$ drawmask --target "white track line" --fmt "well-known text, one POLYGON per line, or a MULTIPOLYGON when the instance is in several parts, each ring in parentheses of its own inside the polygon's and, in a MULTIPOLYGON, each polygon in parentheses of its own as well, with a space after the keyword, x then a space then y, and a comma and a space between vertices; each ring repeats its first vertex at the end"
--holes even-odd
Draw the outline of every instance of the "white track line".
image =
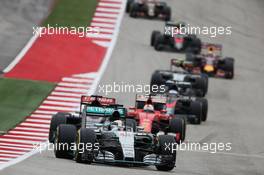
POLYGON ((46 133, 41 133, 33 131, 32 132, 26 131, 22 132, 24 131, 11 131, 8 133, 17 134, 29 134, 39 136, 47 136, 50 134, 46 133))
POLYGON ((95 17, 104 17, 117 18, 118 16, 118 14, 113 14, 98 12, 96 12, 94 16, 95 17))
POLYGON ((58 105, 65 106, 74 107, 78 107, 79 105, 79 103, 75 102, 76 103, 66 102, 52 101, 46 100, 42 103, 45 104, 58 105))
POLYGON ((112 19, 100 17, 94 17, 92 21, 95 22, 99 22, 97 21, 102 22, 107 22, 105 21, 110 22, 114 24, 116 21, 115 19, 112 19))
POLYGON ((76 111, 77 107, 75 108, 64 107, 52 106, 41 105, 39 108, 42 109, 48 109, 62 111, 76 111))
POLYGON ((81 99, 80 101, 80 97, 78 98, 63 97, 53 96, 48 96, 47 99, 50 100, 65 101, 75 102, 80 103, 81 99))
POLYGON ((50 95, 64 96, 67 97, 78 97, 79 98, 83 95, 85 95, 85 93, 81 94, 69 93, 65 92, 61 92, 53 91, 50 95))
POLYGON ((116 26, 113 24, 103 23, 99 23, 93 22, 92 21, 91 26, 100 27, 108 27, 113 28, 116 26))
POLYGON ((119 13, 120 11, 120 9, 116 9, 104 8, 100 7, 96 9, 96 12, 102 11, 103 12, 114 12, 119 13))
POLYGON ((15 58, 3 71, 5 73, 6 73, 12 70, 24 56, 27 52, 32 46, 38 37, 38 35, 33 35, 26 45, 25 46, 19 53, 15 58))
POLYGON ((55 88, 55 91, 59 91, 70 92, 77 92, 86 93, 90 90, 86 89, 82 89, 70 88, 66 88, 58 86, 55 88))
POLYGON ((15 130, 17 129, 22 130, 30 130, 34 132, 45 132, 49 131, 49 128, 47 129, 42 128, 44 129, 37 128, 25 127, 16 127, 15 130))
POLYGON ((93 42, 103 47, 107 47, 108 48, 111 44, 111 42, 101 41, 97 40, 93 40, 93 42))
POLYGON ((109 3, 99 2, 98 6, 101 7, 99 6, 110 7, 116 7, 121 8, 121 6, 122 4, 113 3, 109 3))
POLYGON ((84 84, 70 83, 61 82, 57 84, 60 86, 69 87, 83 88, 86 88, 90 85, 85 84, 87 85, 84 84))
POLYGON ((93 38, 97 38, 108 39, 112 39, 113 37, 113 35, 111 34, 87 34, 88 37, 93 38))
POLYGON ((90 83, 94 80, 83 79, 77 78, 71 78, 73 77, 69 78, 71 77, 65 77, 67 78, 63 78, 62 81, 72 82, 83 83, 90 83))
MULTIPOLYGON (((124 0, 123 2, 122 0, 122 5, 120 11, 117 12, 121 12, 120 13, 117 20, 113 37, 112 41, 108 49, 107 50, 105 57, 103 61, 97 74, 97 76, 88 94, 89 95, 91 95, 95 93, 96 91, 96 89, 103 74, 104 73, 110 59, 114 48, 118 37, 119 32, 122 19, 123 18, 126 4, 126 0, 124 0)), ((102 12, 104 9, 101 8, 102 12)), ((113 9, 110 9, 110 13, 111 11, 113 9)))
POLYGON ((52 115, 57 114, 57 111, 49 111, 41 110, 37 110, 32 113, 34 114, 51 114, 52 115))
POLYGON ((52 117, 52 115, 45 115, 37 114, 33 114, 29 117, 39 118, 46 119, 51 119, 52 117))

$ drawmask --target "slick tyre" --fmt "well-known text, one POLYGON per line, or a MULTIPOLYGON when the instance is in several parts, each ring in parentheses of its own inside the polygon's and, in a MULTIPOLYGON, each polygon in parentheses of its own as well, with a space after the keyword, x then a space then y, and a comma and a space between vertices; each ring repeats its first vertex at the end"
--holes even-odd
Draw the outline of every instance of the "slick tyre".
POLYGON ((201 124, 202 114, 202 106, 200 102, 196 101, 192 101, 190 105, 190 113, 191 115, 195 115, 195 120, 190 122, 193 124, 201 124))
POLYGON ((67 158, 71 159, 74 157, 73 150, 71 150, 71 146, 72 146, 75 144, 76 136, 77 133, 76 128, 74 125, 66 124, 63 124, 59 125, 56 133, 55 142, 55 146, 54 151, 56 158, 67 158))
POLYGON ((201 103, 202 107, 202 114, 201 121, 205 122, 207 120, 208 108, 208 100, 205 98, 198 98, 197 101, 201 103))
POLYGON ((158 137, 159 149, 158 154, 162 156, 171 156, 171 161, 169 161, 166 163, 162 165, 156 165, 157 170, 162 171, 170 171, 175 167, 176 161, 176 151, 171 151, 173 150, 167 148, 169 144, 171 149, 173 147, 171 146, 176 144, 175 138, 173 136, 169 135, 161 135, 158 137))
POLYGON ((85 163, 90 164, 93 162, 94 158, 94 152, 98 149, 96 148, 95 147, 96 139, 96 135, 94 131, 88 128, 82 128, 78 131, 77 142, 77 149, 75 153, 75 159, 77 163, 85 163))
POLYGON ((55 138, 55 134, 58 126, 61 124, 66 124, 67 116, 71 115, 68 113, 62 113, 60 112, 52 116, 51 123, 50 122, 49 137, 49 141, 50 143, 54 143, 55 138))
POLYGON ((153 46, 154 46, 154 43, 158 35, 160 35, 162 34, 158 31, 153 31, 151 35, 151 40, 150 45, 153 46))
POLYGON ((186 126, 186 122, 183 118, 179 118, 175 117, 171 119, 169 125, 169 132, 177 134, 178 132, 180 135, 180 140, 176 140, 179 142, 179 141, 183 142, 185 140, 186 126))

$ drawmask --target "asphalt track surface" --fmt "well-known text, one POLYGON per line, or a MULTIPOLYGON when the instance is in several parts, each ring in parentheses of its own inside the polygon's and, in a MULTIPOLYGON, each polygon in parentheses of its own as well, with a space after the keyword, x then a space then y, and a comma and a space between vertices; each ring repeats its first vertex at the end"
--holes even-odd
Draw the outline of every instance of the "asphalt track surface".
MULTIPOLYGON (((257 175, 264 174, 264 153, 263 114, 264 94, 263 90, 264 84, 263 74, 264 58, 263 48, 264 42, 263 30, 264 26, 263 20, 264 14, 264 2, 260 0, 222 0, 217 1, 205 0, 201 1, 191 0, 182 1, 178 0, 169 0, 168 3, 172 6, 174 19, 185 20, 193 25, 204 26, 232 26, 232 35, 219 37, 211 39, 207 36, 200 36, 204 41, 222 43, 224 46, 224 55, 236 58, 236 74, 234 80, 210 79, 210 85, 208 97, 210 106, 209 109, 208 121, 200 126, 188 126, 187 131, 187 140, 195 142, 215 142, 232 143, 232 150, 225 154, 213 154, 197 152, 178 152, 177 163, 177 167, 169 174, 184 174, 188 175, 213 174, 255 174, 257 175)), ((158 21, 153 21, 138 19, 131 19, 126 15, 123 20, 120 34, 110 62, 100 84, 110 84, 114 81, 118 83, 125 82, 132 84, 148 84, 149 82, 151 73, 156 69, 167 68, 171 57, 182 56, 177 54, 162 52, 156 52, 149 46, 150 34, 152 30, 157 29, 162 30, 163 23, 158 21)), ((52 151, 46 151, 13 166, 7 168, 0 172, 0 174, 40 175, 45 174, 54 175, 62 174, 64 175, 89 173, 94 175, 101 174, 115 175, 120 174, 124 175, 129 174, 168 174, 165 172, 160 172, 151 167, 141 168, 136 168, 118 167, 102 165, 88 165, 78 164, 70 160, 63 160, 55 159, 52 151)), ((133 105, 135 95, 131 93, 127 94, 123 93, 117 94, 113 93, 109 96, 116 96, 121 104, 133 105)))
POLYGON ((2 71, 5 67, 9 65, 20 51, 25 45, 32 36, 33 31, 32 27, 36 25, 41 23, 41 21, 48 13, 51 4, 51 0, 0 0, 0 44, 1 42, 0 49, 0 71, 2 71))

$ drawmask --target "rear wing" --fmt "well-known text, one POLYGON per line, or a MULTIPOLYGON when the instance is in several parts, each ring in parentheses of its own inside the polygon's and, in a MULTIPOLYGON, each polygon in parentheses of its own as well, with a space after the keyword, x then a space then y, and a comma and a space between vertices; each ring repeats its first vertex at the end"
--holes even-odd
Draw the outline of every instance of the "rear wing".
POLYGON ((213 55, 218 56, 220 56, 221 58, 222 54, 222 46, 221 44, 207 43, 203 43, 202 46, 201 55, 215 54, 213 55))
POLYGON ((137 93, 136 98, 136 102, 140 101, 140 102, 144 101, 142 102, 146 102, 150 100, 152 103, 161 103, 166 104, 167 98, 166 96, 162 95, 138 95, 137 93))
POLYGON ((110 105, 114 105, 116 104, 116 100, 115 98, 111 98, 100 96, 93 95, 91 96, 82 96, 81 99, 81 104, 91 105, 94 104, 98 103, 98 107, 100 105, 105 106, 110 105))

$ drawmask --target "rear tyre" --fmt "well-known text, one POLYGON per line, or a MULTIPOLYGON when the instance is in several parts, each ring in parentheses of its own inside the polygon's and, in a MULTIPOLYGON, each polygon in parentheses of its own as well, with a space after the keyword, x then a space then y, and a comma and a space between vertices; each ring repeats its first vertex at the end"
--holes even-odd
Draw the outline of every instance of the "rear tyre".
POLYGON ((226 73, 226 74, 225 78, 229 79, 233 79, 234 75, 234 59, 232 58, 225 58, 224 70, 226 73))
POLYGON ((61 124, 66 124, 67 116, 71 115, 68 113, 62 113, 60 112, 52 116, 51 123, 50 122, 49 137, 49 141, 50 143, 54 143, 56 131, 58 126, 61 124))
POLYGON ((71 150, 72 146, 74 146, 76 138, 76 134, 77 134, 76 128, 74 125, 66 124, 62 124, 58 126, 58 127, 55 139, 55 146, 54 151, 56 158, 67 158, 71 159, 74 157, 73 150, 71 150))
POLYGON ((96 141, 96 135, 94 131, 88 128, 81 128, 78 133, 77 142, 77 149, 75 155, 75 159, 77 163, 85 163, 90 164, 93 162, 94 158, 95 145, 96 141))
POLYGON ((169 132, 175 133, 175 134, 179 133, 180 135, 180 140, 177 140, 177 142, 181 142, 179 141, 183 142, 185 139, 186 127, 186 123, 184 119, 183 118, 179 118, 175 117, 177 118, 173 118, 170 120, 169 127, 169 132))
POLYGON ((139 8, 137 3, 132 3, 130 6, 130 14, 129 12, 130 17, 136 18, 137 17, 137 13, 138 9, 139 8))
POLYGON ((167 6, 165 6, 164 9, 165 18, 163 19, 166 21, 170 21, 171 19, 171 8, 167 6))
POLYGON ((197 101, 201 103, 202 105, 202 114, 201 121, 205 122, 207 120, 208 108, 208 100, 205 98, 197 98, 197 101))
MULTIPOLYGON (((151 88, 152 89, 150 90, 155 89, 151 87, 156 86, 158 87, 158 92, 161 92, 166 90, 164 89, 163 89, 159 86, 164 85, 165 85, 166 80, 162 77, 161 73, 157 71, 155 71, 152 75, 150 84, 151 88)), ((157 89, 156 87, 154 88, 157 89)))
POLYGON ((202 115, 202 106, 200 102, 196 101, 192 101, 190 105, 190 113, 191 115, 195 115, 195 119, 192 121, 190 122, 193 124, 199 124, 201 123, 202 115))
POLYGON ((155 50, 159 51, 163 50, 164 44, 163 46, 164 40, 163 35, 159 34, 161 35, 157 35, 156 38, 155 43, 154 41, 154 46, 155 50))
POLYGON ((170 171, 175 167, 176 161, 176 151, 173 151, 172 149, 168 149, 168 147, 166 146, 170 145, 170 148, 172 148, 176 143, 175 138, 173 136, 169 135, 160 135, 158 138, 159 145, 159 149, 158 154, 162 156, 171 156, 171 161, 169 161, 166 163, 162 165, 156 165, 157 170, 162 171, 170 171))
POLYGON ((158 35, 160 35, 162 34, 158 31, 153 31, 151 35, 151 42, 150 42, 152 47, 153 45, 154 47, 154 43, 158 35))

